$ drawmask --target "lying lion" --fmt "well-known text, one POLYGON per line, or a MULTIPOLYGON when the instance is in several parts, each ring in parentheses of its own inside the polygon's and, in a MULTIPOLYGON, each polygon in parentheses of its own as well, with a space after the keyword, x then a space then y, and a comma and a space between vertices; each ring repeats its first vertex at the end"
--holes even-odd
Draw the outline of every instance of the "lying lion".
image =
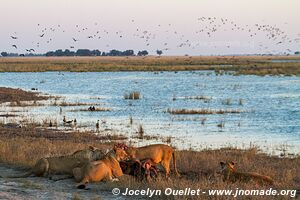
POLYGON ((73 175, 73 174, 72 170, 77 167, 79 167, 83 165, 87 162, 101 159, 104 155, 104 152, 94 147, 90 146, 89 148, 81 150, 79 150, 70 155, 56 157, 52 157, 42 158, 38 160, 31 170, 26 173, 22 175, 13 176, 5 177, 8 178, 22 178, 27 177, 31 175, 47 177, 48 176, 56 174, 62 174, 73 175))
POLYGON ((160 163, 164 169, 166 174, 166 177, 168 177, 170 173, 170 162, 173 155, 173 164, 176 175, 179 176, 176 165, 176 157, 175 150, 171 147, 167 145, 161 144, 153 144, 155 145, 150 145, 138 148, 132 147, 125 148, 126 151, 129 157, 134 160, 140 160, 149 159, 152 161, 151 165, 155 165, 160 163))
POLYGON ((114 176, 115 178, 119 177, 123 175, 122 169, 121 168, 119 164, 119 161, 126 159, 128 156, 124 149, 120 148, 114 148, 113 150, 107 153, 107 154, 102 160, 98 161, 89 162, 85 165, 81 167, 78 167, 73 169, 73 173, 75 180, 75 181, 80 182, 77 186, 77 188, 82 189, 86 188, 86 185, 90 182, 96 182, 104 180, 107 180, 112 181, 114 176))
POLYGON ((247 182, 254 181, 259 184, 261 185, 265 184, 269 185, 273 185, 274 183, 273 179, 268 176, 257 174, 259 173, 249 172, 237 172, 236 170, 233 162, 229 162, 225 163, 224 162, 220 162, 221 167, 220 174, 223 175, 223 181, 229 181, 233 182, 240 181, 247 182))

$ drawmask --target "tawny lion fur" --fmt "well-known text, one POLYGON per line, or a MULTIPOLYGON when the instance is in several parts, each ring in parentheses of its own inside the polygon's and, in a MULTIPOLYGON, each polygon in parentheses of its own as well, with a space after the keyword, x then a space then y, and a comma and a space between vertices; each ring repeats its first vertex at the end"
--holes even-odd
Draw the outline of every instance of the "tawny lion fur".
POLYGON ((236 182, 236 181, 247 182, 253 181, 261 185, 266 185, 264 184, 270 185, 274 185, 274 181, 271 177, 263 175, 253 172, 237 172, 237 170, 236 170, 233 162, 229 162, 223 163, 225 162, 220 162, 221 168, 220 174, 223 175, 223 181, 227 181, 236 182))
POLYGON ((161 144, 153 144, 155 145, 150 145, 142 147, 137 148, 133 147, 127 147, 126 151, 129 157, 134 160, 140 160, 149 159, 152 161, 151 165, 155 165, 160 163, 164 169, 167 177, 169 176, 170 172, 170 162, 173 155, 173 164, 176 175, 180 176, 179 175, 176 165, 176 157, 175 150, 171 147, 167 145, 161 144))
POLYGON ((10 176, 5 178, 22 178, 27 177, 31 175, 39 176, 43 176, 45 177, 56 174, 60 174, 73 175, 73 174, 72 170, 77 167, 79 167, 92 160, 97 160, 103 158, 104 154, 102 151, 94 147, 90 146, 89 148, 81 150, 79 150, 70 155, 54 157, 40 158, 36 163, 28 172, 22 175, 10 176))
POLYGON ((114 177, 119 177, 123 175, 123 173, 119 163, 119 161, 126 159, 128 156, 124 149, 120 148, 115 148, 107 154, 102 160, 85 163, 87 164, 82 167, 78 167, 73 169, 73 173, 75 180, 75 181, 80 182, 77 186, 78 188, 82 189, 86 187, 86 185, 90 182, 98 182, 104 180, 112 181, 114 177))

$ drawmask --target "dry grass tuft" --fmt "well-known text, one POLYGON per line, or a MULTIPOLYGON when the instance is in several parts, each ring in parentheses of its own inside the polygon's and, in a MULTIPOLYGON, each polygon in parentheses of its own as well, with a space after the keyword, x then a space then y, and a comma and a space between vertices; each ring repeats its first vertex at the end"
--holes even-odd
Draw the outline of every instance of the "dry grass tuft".
POLYGON ((103 142, 116 141, 123 141, 127 139, 127 137, 120 135, 113 134, 109 135, 102 134, 96 135, 91 132, 64 132, 59 130, 38 128, 35 124, 20 127, 18 126, 0 126, 0 162, 3 162, 17 165, 26 166, 30 166, 34 164, 36 160, 42 157, 66 154, 72 153, 76 150, 84 148, 89 145, 96 146, 100 148, 109 146, 103 142))

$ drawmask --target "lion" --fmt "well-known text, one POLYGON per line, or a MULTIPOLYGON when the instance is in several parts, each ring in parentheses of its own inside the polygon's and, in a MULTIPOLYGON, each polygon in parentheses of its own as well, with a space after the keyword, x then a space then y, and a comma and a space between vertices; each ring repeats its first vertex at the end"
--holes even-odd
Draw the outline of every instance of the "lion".
POLYGON ((80 182, 77 186, 78 189, 85 189, 88 183, 91 182, 98 182, 104 180, 111 181, 115 180, 112 178, 117 178, 123 175, 122 169, 121 168, 119 162, 120 161, 127 159, 128 156, 124 149, 115 147, 112 151, 108 152, 107 154, 102 160, 89 162, 85 165, 81 167, 74 168, 73 171, 73 175, 75 179, 76 182, 80 182))
POLYGON ((155 165, 160 163, 164 169, 167 178, 170 174, 170 162, 173 155, 173 164, 175 172, 177 176, 181 176, 180 175, 177 170, 176 163, 176 157, 175 150, 171 147, 167 145, 161 144, 153 144, 155 145, 150 145, 138 148, 132 147, 125 148, 125 150, 129 157, 134 160, 138 160, 140 161, 145 159, 149 159, 152 161, 151 165, 155 165))
POLYGON ((238 172, 236 171, 234 162, 229 162, 223 163, 225 162, 220 162, 221 167, 220 174, 223 175, 223 181, 227 181, 236 182, 236 181, 247 182, 253 181, 261 185, 267 184, 268 185, 274 185, 274 181, 271 177, 263 175, 253 172, 238 172))
POLYGON ((5 177, 6 178, 23 178, 28 177, 32 175, 46 177, 50 177, 51 179, 51 175, 60 174, 73 175, 73 174, 72 170, 77 167, 79 167, 83 165, 87 162, 101 159, 105 155, 103 151, 94 147, 90 146, 89 148, 81 150, 79 150, 70 155, 42 158, 38 160, 31 170, 30 170, 26 173, 22 175, 13 176, 5 177))

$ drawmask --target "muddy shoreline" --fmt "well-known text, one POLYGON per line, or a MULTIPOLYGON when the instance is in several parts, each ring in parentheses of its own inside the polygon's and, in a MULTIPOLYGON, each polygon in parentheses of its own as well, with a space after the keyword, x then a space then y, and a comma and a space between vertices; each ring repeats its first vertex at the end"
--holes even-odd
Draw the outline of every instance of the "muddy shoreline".
POLYGON ((46 100, 50 98, 49 96, 41 95, 40 93, 36 92, 25 91, 20 89, 16 89, 4 87, 0 87, 0 103, 13 102, 20 103, 20 101, 35 101, 46 100))

